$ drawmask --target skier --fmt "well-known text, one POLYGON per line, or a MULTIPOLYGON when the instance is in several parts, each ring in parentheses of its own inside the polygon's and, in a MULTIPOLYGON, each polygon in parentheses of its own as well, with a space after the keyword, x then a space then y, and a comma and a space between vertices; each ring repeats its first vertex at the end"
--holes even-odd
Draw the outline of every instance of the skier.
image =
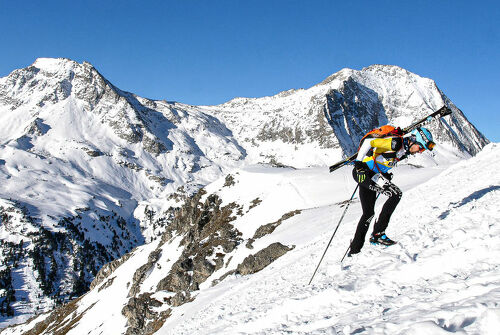
POLYGON ((370 238, 371 243, 389 246, 397 243, 384 234, 391 216, 402 196, 402 192, 396 185, 391 182, 392 174, 388 172, 399 161, 411 155, 428 150, 432 151, 435 145, 432 135, 425 127, 419 127, 406 136, 393 136, 381 138, 367 138, 363 140, 354 163, 353 177, 359 185, 359 196, 363 212, 358 224, 355 234, 350 246, 349 256, 361 252, 370 223, 375 213, 374 209, 377 193, 382 193, 388 197, 377 220, 374 225, 373 232, 370 238))

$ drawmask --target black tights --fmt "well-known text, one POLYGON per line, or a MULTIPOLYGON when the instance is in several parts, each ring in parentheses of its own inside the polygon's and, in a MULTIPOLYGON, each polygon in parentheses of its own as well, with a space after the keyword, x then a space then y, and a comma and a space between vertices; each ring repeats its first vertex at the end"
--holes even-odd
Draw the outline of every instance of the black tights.
MULTIPOLYGON (((371 180, 370 174, 362 183, 359 183, 359 196, 363 212, 358 224, 355 234, 350 247, 350 252, 353 254, 359 252, 364 245, 365 237, 372 219, 375 213, 374 209, 378 192, 388 196, 388 199, 383 206, 382 210, 374 226, 373 232, 374 234, 384 232, 388 225, 390 218, 401 198, 402 194, 401 190, 396 185, 389 183, 383 188, 380 187, 371 180)), ((359 180, 354 169, 353 174, 355 180, 359 180)))

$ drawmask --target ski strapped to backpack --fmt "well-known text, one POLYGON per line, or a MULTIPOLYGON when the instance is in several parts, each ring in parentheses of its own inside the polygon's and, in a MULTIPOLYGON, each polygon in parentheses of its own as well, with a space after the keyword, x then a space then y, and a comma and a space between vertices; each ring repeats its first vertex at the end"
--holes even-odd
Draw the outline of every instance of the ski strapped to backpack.
MULTIPOLYGON (((364 136, 360 142, 360 145, 365 138, 374 137, 398 136, 402 136, 412 131, 423 124, 437 117, 440 118, 451 114, 452 113, 451 109, 446 106, 443 106, 438 110, 432 113, 426 117, 403 129, 393 127, 388 125, 377 128, 369 132, 364 136)), ((355 160, 357 156, 357 152, 349 157, 329 167, 329 171, 332 172, 345 165, 355 160)))

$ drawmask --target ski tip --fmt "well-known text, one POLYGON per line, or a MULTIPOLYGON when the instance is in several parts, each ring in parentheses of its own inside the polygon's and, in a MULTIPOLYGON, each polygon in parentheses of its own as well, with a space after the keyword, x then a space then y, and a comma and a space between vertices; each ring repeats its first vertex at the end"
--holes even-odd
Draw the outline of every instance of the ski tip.
POLYGON ((446 116, 452 114, 452 110, 447 106, 446 105, 442 107, 438 110, 439 114, 441 117, 446 116))

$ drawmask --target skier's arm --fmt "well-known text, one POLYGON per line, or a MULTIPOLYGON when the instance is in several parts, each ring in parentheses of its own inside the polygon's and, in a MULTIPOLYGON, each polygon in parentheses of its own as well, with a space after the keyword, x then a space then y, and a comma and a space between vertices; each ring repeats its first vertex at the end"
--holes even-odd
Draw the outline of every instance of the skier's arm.
POLYGON ((387 138, 379 138, 371 140, 370 143, 371 147, 381 149, 381 151, 397 151, 402 148, 403 142, 401 137, 389 137, 387 138))
POLYGON ((363 161, 363 159, 367 154, 370 150, 372 146, 371 145, 371 139, 365 139, 359 149, 356 159, 358 161, 363 161))
POLYGON ((402 137, 387 137, 389 138, 365 139, 363 142, 359 150, 357 155, 356 160, 361 161, 367 155, 371 148, 380 149, 381 152, 390 151, 397 151, 402 148, 402 137))

